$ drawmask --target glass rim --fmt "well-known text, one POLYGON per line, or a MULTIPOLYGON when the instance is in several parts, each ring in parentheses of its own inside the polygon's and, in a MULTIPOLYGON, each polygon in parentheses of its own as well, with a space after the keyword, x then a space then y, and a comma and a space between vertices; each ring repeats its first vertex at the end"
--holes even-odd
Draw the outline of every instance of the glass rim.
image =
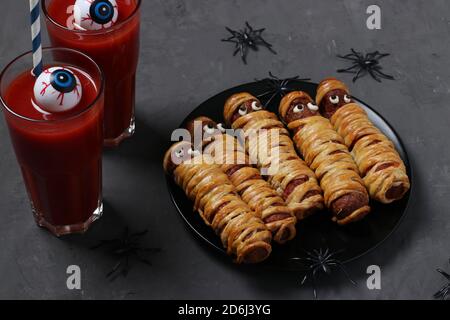
MULTIPOLYGON (((85 54, 79 51, 72 49, 60 47, 45 47, 41 50, 46 51, 64 51, 74 53, 84 57, 94 65, 100 76, 100 86, 96 96, 94 100, 84 109, 80 111, 75 114, 63 119, 52 119, 48 120, 38 119, 33 119, 20 114, 12 110, 8 105, 4 99, 3 94, 0 89, 0 102, 5 110, 16 117, 29 122, 38 123, 54 123, 68 121, 75 119, 83 115, 91 110, 94 105, 98 102, 103 93, 104 89, 104 85, 105 80, 103 72, 96 62, 92 58, 85 54)), ((28 55, 32 55, 33 51, 28 51, 18 56, 9 63, 3 69, 0 74, 0 84, 1 84, 6 73, 16 62, 28 55)))
POLYGON ((142 1, 143 0, 137 0, 137 4, 132 13, 124 20, 116 24, 111 27, 106 29, 96 30, 80 30, 70 29, 66 26, 62 25, 52 18, 47 9, 45 3, 46 5, 47 0, 43 0, 41 5, 44 15, 51 23, 59 28, 69 32, 79 33, 87 35, 96 35, 109 33, 114 31, 130 21, 139 11, 142 1))

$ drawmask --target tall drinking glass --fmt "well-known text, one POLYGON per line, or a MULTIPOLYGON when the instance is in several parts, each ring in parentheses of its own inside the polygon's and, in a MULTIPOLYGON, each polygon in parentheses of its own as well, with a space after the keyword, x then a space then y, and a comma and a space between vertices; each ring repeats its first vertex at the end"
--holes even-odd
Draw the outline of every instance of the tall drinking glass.
POLYGON ((90 56, 101 68, 105 75, 105 117, 104 122, 105 146, 116 146, 126 138, 132 136, 135 130, 135 118, 134 114, 135 100, 135 82, 139 53, 140 19, 140 10, 141 0, 117 0, 113 1, 101 0, 85 0, 85 4, 79 0, 81 11, 80 16, 85 11, 86 16, 80 18, 83 23, 87 22, 93 24, 99 21, 91 20, 94 14, 98 14, 98 19, 103 18, 101 9, 107 10, 107 4, 117 6, 117 19, 114 24, 101 25, 97 30, 88 30, 75 27, 74 5, 76 0, 43 0, 43 9, 46 19, 47 29, 53 46, 73 48, 90 56), (100 9, 95 13, 92 9, 100 9))
MULTIPOLYGON (((73 109, 62 112, 47 112, 38 107, 33 91, 36 79, 31 73, 32 68, 32 52, 23 54, 10 63, 0 75, 0 94, 4 117, 9 128, 10 136, 23 177, 35 219, 38 225, 46 228, 57 236, 86 231, 94 220, 102 215, 102 161, 101 156, 103 144, 103 75, 97 64, 89 57, 79 52, 70 49, 46 48, 43 52, 44 68, 57 67, 69 70, 78 77, 82 89, 81 100, 73 109)), ((56 93, 52 97, 59 97, 56 93)))

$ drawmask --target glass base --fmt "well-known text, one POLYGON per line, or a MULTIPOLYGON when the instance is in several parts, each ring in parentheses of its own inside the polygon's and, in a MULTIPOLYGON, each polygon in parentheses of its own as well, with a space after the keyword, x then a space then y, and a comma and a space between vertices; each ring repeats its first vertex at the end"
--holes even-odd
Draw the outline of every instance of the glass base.
POLYGON ((85 233, 89 228, 93 222, 97 220, 102 216, 103 212, 103 204, 100 200, 99 205, 90 218, 86 221, 78 224, 70 225, 62 225, 56 226, 46 221, 42 214, 38 213, 33 207, 32 209, 34 217, 38 226, 45 228, 53 234, 58 237, 65 235, 73 234, 78 233, 85 233))
POLYGON ((104 142, 104 146, 107 147, 116 147, 120 145, 122 141, 133 136, 136 129, 135 118, 134 116, 131 120, 130 125, 121 135, 115 138, 111 139, 105 139, 104 142))

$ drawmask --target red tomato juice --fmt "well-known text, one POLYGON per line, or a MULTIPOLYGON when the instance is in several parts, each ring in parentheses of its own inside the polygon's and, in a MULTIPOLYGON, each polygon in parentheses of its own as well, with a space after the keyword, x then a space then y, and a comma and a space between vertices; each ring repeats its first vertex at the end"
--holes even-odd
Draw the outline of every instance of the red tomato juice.
POLYGON ((105 108, 104 123, 105 145, 110 146, 116 146, 125 138, 131 135, 134 131, 135 80, 139 54, 140 19, 139 10, 140 0, 117 0, 119 14, 117 22, 111 27, 96 31, 73 30, 73 8, 74 0, 45 0, 44 5, 44 11, 47 17, 47 28, 53 47, 66 47, 80 51, 91 57, 101 68, 105 76, 105 108))
POLYGON ((50 114, 37 108, 33 98, 33 87, 36 80, 29 71, 21 74, 11 81, 3 96, 3 100, 10 112, 4 112, 12 141, 32 205, 35 217, 39 225, 47 227, 58 235, 74 232, 85 231, 86 224, 90 224, 94 213, 101 205, 101 186, 102 172, 101 157, 103 137, 102 123, 103 119, 103 98, 93 80, 84 72, 75 68, 67 67, 77 75, 81 82, 83 94, 80 103, 72 110, 61 113, 50 114), (65 230, 69 225, 73 228, 65 230))

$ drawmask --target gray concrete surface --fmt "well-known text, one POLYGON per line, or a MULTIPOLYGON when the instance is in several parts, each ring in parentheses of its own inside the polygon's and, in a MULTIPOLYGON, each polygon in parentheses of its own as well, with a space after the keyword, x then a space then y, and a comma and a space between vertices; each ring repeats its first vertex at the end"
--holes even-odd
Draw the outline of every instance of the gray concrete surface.
MULTIPOLYGON (((351 86, 351 91, 382 113, 403 138, 413 165, 416 185, 408 215, 393 236, 375 251, 348 265, 349 271, 359 283, 354 287, 340 276, 320 286, 320 299, 429 299, 443 284, 443 278, 435 271, 435 267, 448 268, 450 233, 450 149, 448 145, 450 110, 450 50, 448 44, 450 25, 450 7, 447 0, 370 1, 262 0, 144 0, 142 11, 142 46, 137 91, 138 134, 118 149, 105 152, 104 160, 105 215, 88 234, 59 240, 35 226, 4 121, 0 122, 0 299, 94 299, 98 298, 209 299, 310 299, 311 289, 299 287, 300 274, 242 270, 217 256, 194 237, 177 214, 168 196, 161 166, 161 159, 171 132, 189 112, 205 99, 229 87, 263 77, 271 70, 281 76, 300 74, 319 82, 323 77, 336 75, 335 70, 344 65, 335 55, 346 52, 352 47, 362 50, 379 50, 392 53, 392 57, 385 60, 384 65, 398 80, 380 83, 366 77, 351 86), (153 258, 153 267, 135 264, 128 277, 109 282, 104 276, 116 261, 103 251, 93 251, 88 248, 99 239, 110 238, 121 232, 124 223, 136 230, 147 228, 151 231, 145 239, 145 245, 160 247, 164 250, 153 258), (265 35, 279 53, 275 56, 264 50, 249 55, 249 64, 245 67, 239 59, 231 57, 232 47, 218 40, 227 35, 224 26, 241 27, 246 19, 257 27, 267 27, 265 35), (382 8, 382 30, 374 31, 366 29, 366 7, 375 2, 382 8), (73 263, 82 268, 82 291, 69 291, 66 287, 66 267, 73 263), (380 265, 382 272, 382 289, 369 291, 366 286, 366 267, 372 264, 380 265)), ((0 10, 3 14, 0 24, 0 63, 2 67, 16 56, 30 48, 27 1, 6 0, 0 2, 0 10)), ((351 76, 343 76, 349 83, 351 76)))

